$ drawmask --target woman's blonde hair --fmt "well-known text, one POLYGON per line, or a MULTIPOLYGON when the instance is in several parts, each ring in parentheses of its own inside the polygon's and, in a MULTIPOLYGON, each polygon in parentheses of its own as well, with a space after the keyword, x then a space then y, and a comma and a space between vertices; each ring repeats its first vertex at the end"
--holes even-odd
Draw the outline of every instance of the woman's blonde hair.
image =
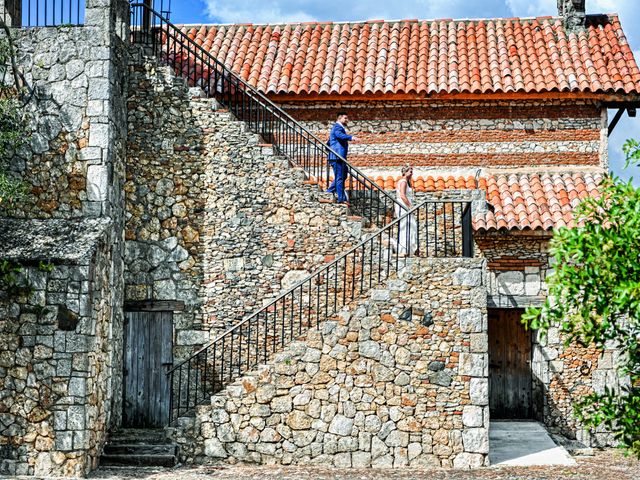
POLYGON ((412 170, 412 166, 408 164, 407 164, 403 166, 401 170, 401 175, 404 176, 411 168, 412 170))

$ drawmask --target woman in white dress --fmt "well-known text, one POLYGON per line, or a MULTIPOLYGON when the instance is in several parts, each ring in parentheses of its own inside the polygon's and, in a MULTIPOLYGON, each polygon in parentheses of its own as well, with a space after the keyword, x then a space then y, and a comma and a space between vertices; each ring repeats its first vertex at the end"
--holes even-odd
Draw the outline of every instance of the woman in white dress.
MULTIPOLYGON (((396 204, 395 209, 395 214, 396 218, 400 218, 414 207, 413 191, 411 187, 413 170, 411 166, 407 165, 401 169, 402 177, 396 182, 396 196, 400 205, 396 204)), ((397 252, 402 255, 407 255, 411 256, 415 255, 417 248, 417 227, 416 214, 400 221, 399 226, 399 237, 397 237, 397 252)))

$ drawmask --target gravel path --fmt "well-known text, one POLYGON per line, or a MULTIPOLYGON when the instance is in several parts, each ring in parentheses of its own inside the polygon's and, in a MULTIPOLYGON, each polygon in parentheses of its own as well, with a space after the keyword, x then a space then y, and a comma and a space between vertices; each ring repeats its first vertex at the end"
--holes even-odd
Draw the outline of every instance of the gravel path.
POLYGON ((452 470, 378 469, 335 469, 315 467, 248 466, 200 467, 167 469, 137 469, 109 468, 99 469, 89 477, 93 479, 162 480, 201 480, 205 479, 248 480, 386 480, 435 480, 439 479, 454 480, 496 479, 513 480, 550 480, 563 479, 608 480, 640 480, 640 461, 624 457, 621 452, 610 450, 596 453, 594 457, 577 457, 578 465, 573 467, 545 467, 491 468, 469 471, 452 470))

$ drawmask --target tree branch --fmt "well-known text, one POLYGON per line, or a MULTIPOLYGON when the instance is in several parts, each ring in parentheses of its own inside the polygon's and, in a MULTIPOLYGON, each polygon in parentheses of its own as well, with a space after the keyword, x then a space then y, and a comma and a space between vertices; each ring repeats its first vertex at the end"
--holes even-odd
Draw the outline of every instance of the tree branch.
POLYGON ((31 100, 35 93, 33 88, 28 83, 23 75, 18 68, 16 60, 16 50, 12 35, 10 30, 4 19, 0 18, 0 27, 4 32, 7 39, 9 50, 9 56, 15 87, 19 97, 23 100, 22 104, 23 108, 31 100), (24 97, 23 94, 25 88, 28 92, 28 96, 24 97))

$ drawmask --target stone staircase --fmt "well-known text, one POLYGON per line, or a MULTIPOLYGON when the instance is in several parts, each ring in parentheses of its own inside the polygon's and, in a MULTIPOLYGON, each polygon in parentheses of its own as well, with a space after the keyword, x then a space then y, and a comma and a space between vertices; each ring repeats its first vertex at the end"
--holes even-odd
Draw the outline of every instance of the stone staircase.
MULTIPOLYGON (((478 268, 466 263, 433 264, 428 262, 410 276, 415 282, 377 290, 378 285, 406 269, 405 261, 393 253, 392 240, 400 235, 397 221, 388 224, 396 201, 360 172, 352 169, 352 176, 359 175, 354 210, 320 202, 325 198, 309 180, 322 184, 328 153, 323 141, 312 136, 300 125, 210 56, 201 57, 157 43, 155 50, 193 85, 205 84, 207 95, 217 95, 238 119, 222 109, 214 99, 196 99, 200 126, 206 137, 203 153, 228 136, 244 136, 243 154, 213 162, 216 181, 225 182, 229 171, 241 178, 267 178, 276 184, 238 181, 217 198, 215 184, 203 190, 215 196, 205 202, 214 209, 208 213, 245 211, 256 217, 252 228, 234 230, 221 241, 224 248, 257 232, 265 238, 279 227, 306 245, 318 244, 299 261, 307 264, 287 286, 283 281, 279 289, 242 291, 234 286, 215 298, 218 289, 206 271, 204 282, 208 297, 218 300, 205 315, 211 318, 223 317, 229 328, 171 370, 174 434, 181 446, 181 458, 188 460, 202 456, 272 464, 276 453, 283 463, 304 463, 313 458, 339 466, 371 466, 379 456, 378 466, 406 466, 410 463, 451 465, 451 447, 432 454, 422 450, 431 444, 430 438, 422 438, 415 413, 422 414, 432 407, 426 391, 416 392, 413 385, 430 384, 429 374, 417 359, 428 354, 439 365, 444 362, 429 326, 433 324, 429 311, 435 304, 447 322, 436 337, 456 334, 454 313, 465 304, 456 291, 448 295, 449 279, 457 269, 478 268), (327 224, 352 227, 351 239, 346 241, 329 230, 316 229, 311 240, 302 225, 310 225, 308 209, 332 219, 327 224), (278 157, 250 125, 283 148, 288 157, 278 157), (229 308, 226 296, 237 296, 245 311, 229 308), (368 236, 361 217, 368 217, 379 230, 368 236), (256 202, 271 202, 265 215, 254 208, 256 202), (335 317, 342 307, 352 307, 354 321, 350 315, 335 317), (411 350, 400 346, 420 337, 423 341, 411 350), (245 378, 247 384, 237 382, 257 365, 257 376, 245 378), (413 290, 428 289, 428 305, 413 290), (405 292, 411 297, 394 300, 392 291, 405 292), (244 145, 260 150, 259 158, 244 149, 244 145), (222 135, 216 122, 225 121, 228 128, 222 135), (378 404, 386 404, 387 412, 376 411, 378 404), (185 413, 195 410, 196 417, 188 420, 185 413), (285 199, 274 210, 279 194, 285 199), (357 304, 368 298, 376 304, 357 304), (290 216, 289 228, 282 219, 290 216), (353 399, 349 390, 359 390, 353 399), (412 410, 421 401, 420 412, 412 410), (312 400, 310 390, 319 391, 312 400), (308 169, 296 168, 294 161, 308 169)), ((169 24, 167 33, 187 44, 194 42, 169 24)), ((208 225, 205 218, 205 231, 211 230, 213 239, 223 229, 219 223, 208 225)), ((214 240, 204 258, 219 260, 214 240)), ((281 263, 270 274, 284 275, 291 266, 281 263)), ((439 435, 437 417, 448 413, 436 412, 430 429, 439 435)), ((242 228, 247 215, 230 219, 242 228)), ((244 262, 246 248, 240 247, 241 254, 232 259, 244 262)), ((461 451, 462 436, 456 430, 456 447, 461 451)), ((468 375, 463 372, 460 382, 468 389, 468 375)), ((206 266, 221 263, 207 260, 206 266)), ((482 454, 472 461, 482 462, 482 454)))
MULTIPOLYGON (((191 89, 194 121, 203 132, 203 156, 217 148, 222 136, 230 144, 244 143, 249 147, 235 158, 214 166, 225 172, 212 175, 213 181, 203 189, 208 195, 203 214, 205 232, 214 232, 207 238, 203 238, 206 262, 210 269, 205 272, 206 297, 216 300, 205 313, 207 317, 224 315, 231 321, 260 307, 264 300, 276 296, 293 282, 299 280, 358 243, 376 229, 361 216, 352 214, 345 206, 335 204, 332 196, 323 192, 316 183, 308 181, 303 170, 281 155, 259 135, 252 132, 244 122, 238 120, 214 99, 199 96, 196 89, 191 89), (228 292, 227 299, 218 294, 222 281, 218 278, 229 273, 211 269, 211 267, 242 257, 244 264, 256 265, 263 262, 264 245, 271 242, 278 246, 274 266, 262 267, 266 286, 258 292, 251 290, 228 292), (224 177, 236 161, 238 174, 243 182, 221 187, 224 177), (235 210, 240 218, 235 226, 219 212, 235 210), (232 304, 237 304, 241 298, 244 313, 234 310, 232 304), (234 239, 235 245, 229 248, 223 235, 234 239), (224 247, 227 253, 220 259, 220 252, 224 247), (288 242, 280 242, 285 235, 288 242), (261 246, 257 244, 256 238, 260 238, 261 246), (235 137, 243 141, 229 140, 235 137)), ((257 283, 255 279, 247 278, 242 283, 241 288, 257 283)))
POLYGON ((177 444, 168 439, 164 429, 122 429, 109 436, 100 459, 100 466, 151 467, 172 467, 176 465, 178 456, 178 448, 177 444))
POLYGON ((473 343, 481 337, 479 324, 460 326, 460 321, 473 313, 477 322, 481 322, 486 289, 482 284, 483 260, 470 258, 446 259, 411 258, 401 260, 398 273, 346 305, 315 328, 294 339, 267 361, 247 371, 213 396, 208 404, 197 407, 197 417, 190 422, 179 422, 172 432, 180 446, 180 458, 186 463, 244 463, 284 465, 307 464, 344 468, 451 467, 477 467, 484 465, 487 435, 486 379, 480 373, 487 367, 484 356, 474 353, 474 346, 459 351, 456 342, 473 343), (461 406, 457 403, 461 395, 470 395, 469 405, 461 406))

